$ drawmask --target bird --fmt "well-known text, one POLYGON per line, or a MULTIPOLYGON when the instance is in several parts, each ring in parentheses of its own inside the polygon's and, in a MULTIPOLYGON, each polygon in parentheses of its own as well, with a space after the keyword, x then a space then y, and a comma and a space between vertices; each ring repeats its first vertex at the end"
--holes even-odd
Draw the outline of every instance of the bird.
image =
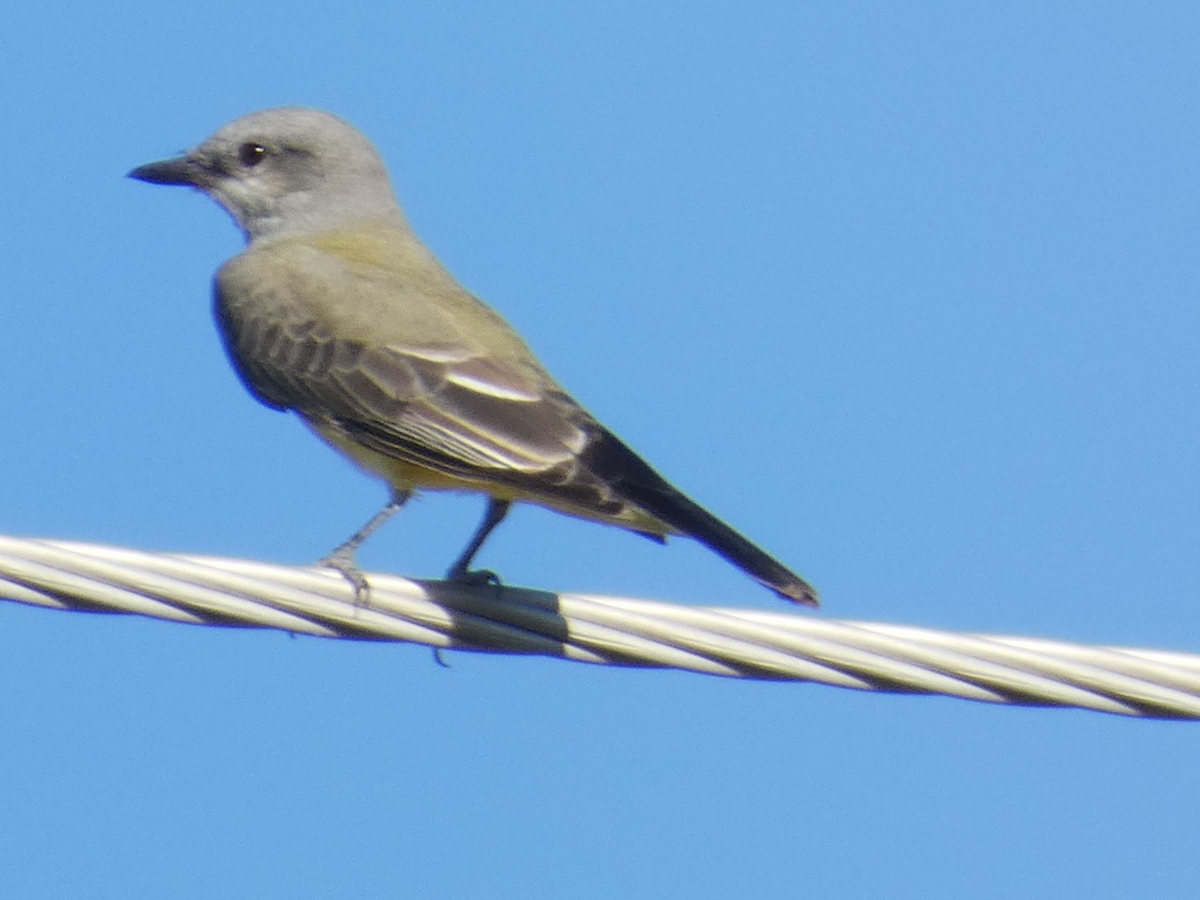
POLYGON ((663 543, 671 535, 696 539, 785 600, 816 607, 818 595, 806 581, 678 490, 561 388, 514 329, 501 316, 461 286, 416 236, 400 207, 381 156, 371 142, 343 118, 309 107, 277 107, 253 112, 228 123, 185 154, 136 167, 127 175, 142 182, 196 188, 227 211, 244 234, 246 248, 220 266, 213 281, 215 321, 232 366, 251 395, 269 408, 294 412, 318 437, 391 487, 388 505, 321 562, 344 573, 360 596, 370 588, 353 560, 359 546, 418 491, 470 491, 488 497, 484 519, 446 574, 449 580, 472 583, 498 580, 494 573, 470 568, 475 555, 515 501, 537 504, 565 514, 623 528, 663 543))

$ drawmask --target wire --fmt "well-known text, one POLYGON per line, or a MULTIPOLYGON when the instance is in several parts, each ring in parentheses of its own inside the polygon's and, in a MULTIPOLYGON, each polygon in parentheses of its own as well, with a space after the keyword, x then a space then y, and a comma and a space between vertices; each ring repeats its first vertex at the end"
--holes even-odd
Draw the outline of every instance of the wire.
POLYGON ((339 573, 328 568, 283 566, 238 559, 155 553, 92 544, 0 536, 0 598, 57 609, 129 613, 194 624, 271 628, 323 637, 423 643, 436 648, 543 655, 596 664, 675 668, 728 677, 808 681, 861 690, 944 695, 994 703, 1072 707, 1132 716, 1200 719, 1200 656, 1155 650, 1089 646, 1035 638, 959 633, 880 623, 831 620, 797 612, 685 606, 653 601, 408 579, 370 572, 368 602, 356 605, 352 585, 339 573))

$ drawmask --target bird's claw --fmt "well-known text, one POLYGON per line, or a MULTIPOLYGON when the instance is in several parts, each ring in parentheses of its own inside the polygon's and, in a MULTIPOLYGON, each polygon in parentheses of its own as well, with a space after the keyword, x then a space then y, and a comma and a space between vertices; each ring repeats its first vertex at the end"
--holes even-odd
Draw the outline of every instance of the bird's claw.
POLYGON ((490 585, 501 587, 502 583, 498 574, 493 571, 484 569, 474 570, 452 570, 447 573, 447 580, 459 584, 475 587, 490 585))
POLYGON ((353 589, 355 606, 368 606, 370 593, 370 586, 365 575, 356 565, 352 552, 346 552, 340 549, 319 560, 318 565, 336 570, 349 582, 353 589))

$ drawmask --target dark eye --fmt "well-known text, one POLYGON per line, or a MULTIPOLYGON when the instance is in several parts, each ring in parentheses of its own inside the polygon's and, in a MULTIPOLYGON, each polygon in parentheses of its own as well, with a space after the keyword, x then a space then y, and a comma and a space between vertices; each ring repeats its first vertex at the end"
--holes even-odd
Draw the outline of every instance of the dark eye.
POLYGON ((267 154, 267 149, 261 144, 254 142, 249 142, 242 144, 238 151, 238 156, 241 163, 248 167, 253 167, 257 165, 264 159, 267 154))

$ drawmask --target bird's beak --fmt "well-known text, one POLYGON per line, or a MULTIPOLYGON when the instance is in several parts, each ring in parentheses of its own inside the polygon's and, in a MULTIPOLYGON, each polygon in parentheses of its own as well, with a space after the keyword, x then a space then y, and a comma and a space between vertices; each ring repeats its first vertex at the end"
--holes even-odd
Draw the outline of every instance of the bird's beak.
POLYGON ((128 173, 128 177, 153 184, 199 186, 203 180, 203 168, 187 156, 181 156, 139 166, 128 173))

